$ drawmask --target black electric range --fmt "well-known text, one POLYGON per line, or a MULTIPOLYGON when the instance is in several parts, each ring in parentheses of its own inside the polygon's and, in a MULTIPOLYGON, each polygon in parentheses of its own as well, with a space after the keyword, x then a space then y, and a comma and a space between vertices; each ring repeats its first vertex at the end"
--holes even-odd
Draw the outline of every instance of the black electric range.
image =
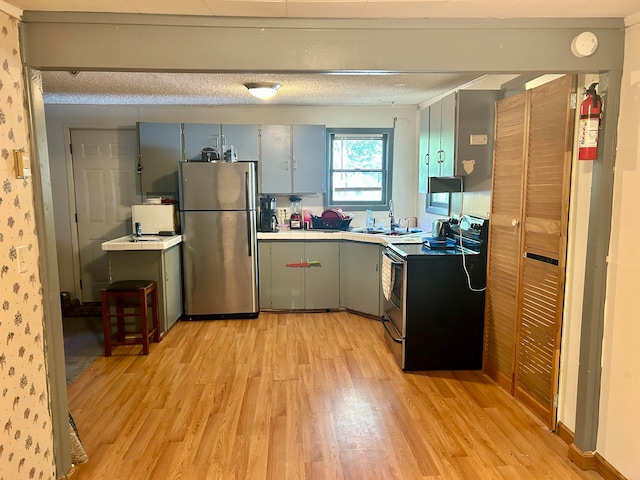
POLYGON ((482 366, 486 272, 486 239, 488 235, 488 220, 471 217, 464 217, 459 220, 451 219, 445 224, 446 239, 427 240, 422 244, 389 244, 383 252, 382 281, 384 300, 384 313, 382 317, 386 343, 403 370, 479 370, 482 366))

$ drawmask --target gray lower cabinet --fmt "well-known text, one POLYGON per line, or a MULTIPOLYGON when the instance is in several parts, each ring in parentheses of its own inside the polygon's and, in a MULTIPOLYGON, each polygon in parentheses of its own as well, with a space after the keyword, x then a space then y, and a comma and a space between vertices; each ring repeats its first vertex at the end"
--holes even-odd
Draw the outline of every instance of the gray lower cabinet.
POLYGON ((258 241, 258 273, 259 295, 259 304, 261 309, 271 309, 272 276, 271 261, 271 248, 272 242, 258 241))
POLYGON ((262 308, 281 310, 294 310, 337 309, 340 305, 340 243, 328 241, 309 241, 305 242, 289 241, 279 241, 269 242, 261 241, 259 245, 260 279, 260 303, 262 308), (307 267, 298 265, 307 262, 317 262, 320 264, 307 267), (266 264, 267 274, 262 270, 266 264))
POLYGON ((340 277, 341 283, 340 306, 347 309, 375 316, 380 316, 380 245, 343 241, 340 247, 340 277))
POLYGON ((166 333, 182 314, 181 245, 176 245, 165 250, 140 250, 108 251, 107 253, 110 282, 140 279, 156 281, 158 286, 159 321, 162 334, 166 333))

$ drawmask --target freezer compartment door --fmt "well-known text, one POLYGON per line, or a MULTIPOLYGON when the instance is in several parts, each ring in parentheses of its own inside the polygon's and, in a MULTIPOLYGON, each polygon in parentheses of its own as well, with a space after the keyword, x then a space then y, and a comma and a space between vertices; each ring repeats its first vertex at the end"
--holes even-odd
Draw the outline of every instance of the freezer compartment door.
POLYGON ((257 313, 259 308, 258 301, 257 274, 257 251, 256 220, 254 211, 216 211, 206 212, 196 211, 194 212, 182 212, 185 314, 188 316, 257 313))
POLYGON ((256 184, 255 163, 249 162, 215 163, 205 162, 180 162, 180 210, 256 210, 256 184))

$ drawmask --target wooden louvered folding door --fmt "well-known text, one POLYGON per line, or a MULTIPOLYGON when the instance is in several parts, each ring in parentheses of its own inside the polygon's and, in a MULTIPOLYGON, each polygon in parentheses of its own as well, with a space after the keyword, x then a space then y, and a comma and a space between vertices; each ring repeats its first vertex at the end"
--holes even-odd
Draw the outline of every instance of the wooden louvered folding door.
POLYGON ((520 234, 520 224, 522 216, 522 192, 524 184, 524 167, 526 142, 525 134, 528 117, 528 94, 526 92, 496 102, 493 179, 492 190, 486 302, 484 354, 484 371, 513 394, 512 387, 514 368, 514 358, 517 305, 517 287, 518 281, 521 243, 520 234))
POLYGON ((485 336, 484 371, 524 403, 551 428, 555 428, 556 408, 554 401, 558 384, 559 353, 564 291, 570 176, 575 112, 571 107, 571 95, 575 90, 575 77, 565 76, 549 83, 498 102, 496 112, 496 128, 485 336), (519 129, 515 124, 520 115, 519 129), (520 203, 515 200, 519 193, 520 203))
POLYGON ((575 76, 566 76, 531 90, 527 164, 525 177, 522 263, 516 356, 515 396, 523 401, 551 428, 555 428, 556 408, 554 401, 558 386, 559 353, 564 293, 564 286, 568 217, 568 206, 575 112, 571 107, 571 95, 575 90, 575 76))

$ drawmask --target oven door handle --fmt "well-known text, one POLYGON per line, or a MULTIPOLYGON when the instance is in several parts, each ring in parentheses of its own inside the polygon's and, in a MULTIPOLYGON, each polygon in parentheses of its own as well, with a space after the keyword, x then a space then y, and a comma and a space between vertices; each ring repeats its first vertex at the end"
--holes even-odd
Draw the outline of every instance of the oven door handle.
POLYGON ((403 340, 400 334, 395 326, 387 316, 383 315, 381 319, 382 324, 390 338, 396 343, 401 344, 403 340), (394 331, 395 332, 391 332, 389 328, 387 327, 386 323, 389 323, 394 331))

